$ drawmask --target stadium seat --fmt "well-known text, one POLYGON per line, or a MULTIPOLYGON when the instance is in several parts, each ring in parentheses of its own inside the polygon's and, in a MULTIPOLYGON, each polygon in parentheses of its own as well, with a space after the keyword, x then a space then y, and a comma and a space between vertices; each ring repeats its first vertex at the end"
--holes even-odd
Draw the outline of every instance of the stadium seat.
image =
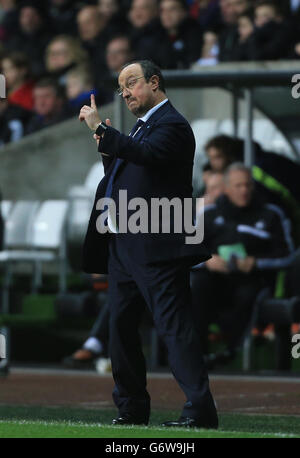
POLYGON ((11 268, 12 264, 23 262, 31 264, 33 268, 32 292, 35 293, 40 285, 42 276, 42 264, 49 262, 58 262, 59 292, 65 292, 66 288, 66 270, 67 266, 66 253, 66 223, 68 207, 68 202, 63 200, 47 200, 39 207, 39 202, 17 202, 6 224, 8 229, 5 236, 7 249, 0 253, 0 261, 4 266, 4 279, 2 287, 2 306, 1 310, 2 314, 0 321, 2 324, 1 332, 5 335, 7 340, 8 356, 4 363, 0 365, 0 370, 6 372, 9 362, 10 337, 8 327, 15 321, 32 321, 31 317, 15 316, 10 318, 9 301, 9 291, 11 283, 11 268))
POLYGON ((66 288, 66 271, 67 267, 66 252, 66 227, 68 207, 68 202, 64 200, 50 200, 43 202, 33 224, 32 247, 32 251, 23 254, 23 260, 34 261, 39 267, 42 263, 49 262, 53 262, 57 261, 59 265, 58 269, 59 281, 59 292, 65 292, 66 288))
POLYGON ((218 121, 214 119, 198 119, 191 122, 191 126, 193 130, 196 142, 196 146, 194 162, 193 175, 193 189, 197 192, 201 188, 202 184, 202 175, 200 172, 205 162, 207 161, 204 150, 204 147, 207 141, 216 134, 217 130, 218 121))
POLYGON ((220 134, 230 135, 230 136, 234 134, 234 124, 232 120, 230 119, 223 119, 219 124, 217 129, 217 133, 220 134))
POLYGON ((93 165, 88 174, 85 181, 84 186, 92 192, 95 193, 96 190, 99 183, 104 176, 104 170, 102 162, 99 161, 93 165))
POLYGON ((270 150, 281 154, 293 160, 295 157, 294 153, 293 153, 290 145, 287 140, 279 130, 277 130, 271 142, 270 149, 270 150))
POLYGON ((98 185, 101 180, 104 176, 104 170, 103 165, 101 161, 97 161, 91 168, 87 175, 84 183, 75 185, 70 188, 68 192, 68 196, 74 198, 76 195, 81 198, 83 196, 88 196, 93 199, 98 185))
POLYGON ((68 194, 69 208, 67 224, 67 232, 68 236, 67 241, 68 261, 72 270, 76 271, 80 271, 82 267, 81 264, 81 255, 82 245, 87 228, 94 198, 94 192, 92 195, 88 188, 76 186, 71 188, 68 194))
POLYGON ((8 217, 12 209, 13 205, 12 201, 4 200, 1 203, 1 214, 4 221, 7 220, 8 217))
MULTIPOLYGON (((12 207, 11 212, 7 211, 6 215, 4 233, 4 242, 5 250, 0 253, 0 263, 4 268, 2 283, 1 300, 1 314, 9 315, 9 291, 12 275, 11 262, 23 249, 30 249, 30 239, 33 221, 39 206, 39 201, 20 201, 12 205, 6 205, 6 210, 12 207)), ((7 344, 7 352, 8 356, 6 360, 1 361, 0 366, 0 371, 5 373, 7 371, 10 347, 9 340, 9 329, 2 324, 1 333, 6 336, 7 344)), ((2 206, 2 212, 4 207, 2 206)))
POLYGON ((271 146, 277 130, 276 127, 270 120, 266 119, 254 119, 253 124, 253 136, 254 140, 258 142, 262 147, 265 150, 271 150, 271 146))
POLYGON ((5 222, 4 233, 4 244, 5 250, 0 253, 0 263, 4 268, 2 288, 2 313, 8 313, 8 293, 11 282, 12 273, 11 268, 11 264, 19 255, 24 249, 30 249, 31 245, 31 241, 32 227, 34 219, 38 210, 39 205, 39 201, 18 201, 13 207, 5 222))
POLYGON ((215 135, 217 131, 218 121, 214 119, 198 119, 191 122, 191 126, 194 133, 195 138, 196 142, 196 154, 203 154, 203 148, 205 144, 209 139, 215 135))
POLYGON ((4 245, 8 250, 13 250, 25 248, 29 248, 31 239, 31 234, 33 222, 39 207, 39 201, 23 201, 23 200, 15 203, 11 212, 7 212, 12 205, 7 205, 5 210, 7 213, 7 217, 5 218, 4 239, 4 245))
POLYGON ((11 271, 11 265, 16 263, 25 262, 32 264, 34 268, 32 291, 35 292, 40 285, 41 277, 41 263, 58 261, 59 265, 59 291, 64 292, 66 288, 66 233, 65 233, 68 204, 66 201, 52 200, 43 202, 38 211, 39 202, 18 202, 6 223, 5 240, 5 245, 7 249, 0 253, 0 263, 4 264, 5 268, 3 291, 5 308, 8 309, 8 292, 10 283, 11 271))

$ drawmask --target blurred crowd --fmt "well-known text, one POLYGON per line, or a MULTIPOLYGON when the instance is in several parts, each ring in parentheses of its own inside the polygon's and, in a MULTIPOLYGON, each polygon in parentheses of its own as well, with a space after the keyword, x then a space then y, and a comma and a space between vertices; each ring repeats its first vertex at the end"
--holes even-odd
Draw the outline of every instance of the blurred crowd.
POLYGON ((46 0, 42 2, 35 0, 0 0, 0 72, 5 75, 8 99, 0 99, 0 145, 19 140, 24 135, 54 124, 78 113, 78 109, 90 99, 90 94, 94 93, 100 106, 113 100, 113 91, 106 82, 114 72, 118 72, 124 63, 134 59, 151 59, 163 69, 187 69, 195 64, 208 65, 225 62, 260 60, 292 59, 300 57, 300 0, 136 0, 46 0))

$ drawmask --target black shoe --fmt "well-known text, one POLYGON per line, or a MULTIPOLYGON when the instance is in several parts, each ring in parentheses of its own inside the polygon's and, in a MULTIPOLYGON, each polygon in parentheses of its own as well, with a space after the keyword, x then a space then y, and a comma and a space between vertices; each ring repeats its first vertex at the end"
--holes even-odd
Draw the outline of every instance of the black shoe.
POLYGON ((86 349, 82 348, 81 348, 71 355, 63 359, 62 363, 66 368, 75 369, 94 369, 94 360, 103 355, 100 353, 96 353, 86 349))
POLYGON ((216 421, 210 423, 201 421, 202 420, 197 420, 192 418, 186 417, 181 417, 176 421, 168 421, 164 422, 161 426, 166 427, 179 427, 194 428, 192 427, 211 429, 217 429, 218 427, 218 422, 216 421))
POLYGON ((133 416, 130 414, 123 414, 123 415, 119 417, 112 420, 112 424, 115 425, 147 425, 148 423, 148 421, 147 420, 143 420, 137 419, 133 416))

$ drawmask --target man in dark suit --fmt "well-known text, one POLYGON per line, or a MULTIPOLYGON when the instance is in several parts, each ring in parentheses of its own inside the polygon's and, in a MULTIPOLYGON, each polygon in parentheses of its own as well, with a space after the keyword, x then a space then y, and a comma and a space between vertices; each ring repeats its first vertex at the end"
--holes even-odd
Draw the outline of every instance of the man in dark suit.
MULTIPOLYGON (((150 397, 146 389, 146 368, 138 332, 144 301, 151 311, 156 328, 166 345, 173 374, 186 395, 187 401, 178 420, 165 422, 164 426, 195 426, 217 429, 218 421, 215 405, 209 387, 208 375, 204 363, 198 337, 195 332, 191 315, 191 302, 189 282, 189 268, 197 260, 208 260, 211 256, 202 244, 185 244, 186 232, 176 233, 174 226, 176 222, 172 216, 167 220, 171 222, 169 233, 163 233, 162 228, 167 221, 162 218, 158 219, 159 232, 121 232, 122 201, 119 197, 119 190, 126 190, 130 202, 135 198, 143 198, 149 205, 154 198, 180 199, 192 197, 192 173, 195 144, 193 133, 189 124, 175 109, 166 97, 163 78, 159 68, 150 61, 138 61, 125 66, 119 74, 119 93, 123 98, 129 110, 139 119, 128 137, 112 127, 109 119, 102 123, 92 96, 91 106, 84 106, 80 112, 79 119, 87 123, 98 142, 98 151, 102 154, 105 171, 105 176, 98 187, 83 250, 83 268, 88 273, 109 273, 110 331, 110 352, 115 383, 113 398, 119 410, 119 417, 113 420, 113 424, 148 424, 150 412, 150 397), (108 210, 108 232, 99 231, 99 202, 104 196, 113 198, 121 220, 115 221, 108 210)), ((128 209, 128 222, 133 213, 128 209)))

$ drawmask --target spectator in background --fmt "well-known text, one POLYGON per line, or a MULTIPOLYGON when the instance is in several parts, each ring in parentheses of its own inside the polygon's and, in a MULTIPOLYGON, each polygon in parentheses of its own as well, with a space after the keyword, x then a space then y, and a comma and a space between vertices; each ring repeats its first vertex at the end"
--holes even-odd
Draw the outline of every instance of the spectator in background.
POLYGON ((101 15, 105 16, 108 20, 112 18, 114 15, 120 11, 120 4, 118 0, 98 0, 98 8, 101 15))
POLYGON ((113 89, 108 89, 109 85, 106 84, 106 80, 111 78, 114 73, 118 73, 126 63, 130 62, 134 57, 133 51, 131 46, 131 42, 130 38, 126 35, 122 34, 119 35, 117 34, 110 39, 107 44, 105 54, 105 63, 106 73, 102 75, 103 85, 97 90, 96 94, 98 94, 96 97, 98 101, 102 105, 113 101, 115 92, 113 89))
POLYGON ((79 40, 71 36, 65 35, 58 35, 50 42, 46 49, 45 59, 46 69, 50 76, 56 78, 60 84, 64 86, 65 84, 66 75, 69 70, 73 69, 77 66, 87 66, 89 62, 89 56, 86 50, 84 49, 79 40))
POLYGON ((2 71, 5 77, 8 102, 19 106, 27 110, 33 110, 33 92, 34 82, 31 77, 30 72, 30 63, 26 55, 18 52, 12 52, 11 54, 7 54, 2 60, 2 71))
POLYGON ((73 115, 73 112, 70 108, 65 99, 65 95, 63 89, 56 81, 49 78, 44 78, 37 82, 34 89, 34 111, 35 115, 30 122, 27 129, 27 133, 32 133, 44 128, 58 123, 68 118, 73 115))
MULTIPOLYGON (((300 175, 300 168, 299 164, 287 158, 275 153, 264 151, 257 142, 253 142, 254 154, 254 162, 252 170, 256 185, 256 187, 259 192, 261 200, 276 204, 283 209, 288 218, 291 220, 293 229, 292 234, 297 247, 300 245, 300 192, 298 182, 298 178, 300 175)), ((242 161, 244 158, 244 140, 224 135, 218 135, 207 142, 205 149, 212 170, 224 172, 228 165, 235 161, 242 161)))
POLYGON ((98 6, 94 5, 90 5, 82 8, 77 15, 77 21, 79 36, 83 45, 89 54, 91 62, 92 70, 95 75, 97 87, 101 85, 102 78, 106 75, 107 71, 105 64, 105 48, 109 38, 109 34, 106 28, 107 22, 107 18, 100 13, 98 6))
POLYGON ((134 28, 138 29, 142 29, 148 25, 154 20, 158 18, 158 3, 154 0, 133 0, 128 16, 131 24, 134 28))
POLYGON ((211 165, 208 161, 207 163, 203 165, 202 170, 202 177, 201 175, 202 181, 202 185, 197 194, 198 195, 202 198, 206 191, 207 180, 211 175, 213 173, 211 165))
POLYGON ((255 8, 255 28, 252 39, 252 46, 249 52, 248 60, 271 60, 284 58, 288 57, 292 43, 293 36, 288 22, 284 20, 280 11, 276 4, 271 1, 260 1, 255 8))
POLYGON ((97 92, 95 88, 93 77, 91 73, 87 67, 77 67, 74 69, 69 71, 66 76, 66 96, 75 114, 83 105, 90 103, 90 98, 91 94, 95 94, 97 98, 97 92))
POLYGON ((49 0, 49 15, 51 19, 51 23, 54 30, 54 34, 64 34, 73 35, 73 36, 77 34, 76 19, 77 9, 76 4, 74 7, 74 0, 49 0))
POLYGON ((277 0, 277 3, 282 13, 284 18, 289 22, 290 27, 293 34, 293 44, 290 55, 289 57, 298 58, 300 54, 299 49, 295 56, 294 48, 295 44, 299 43, 300 19, 300 0, 277 0))
POLYGON ((210 30, 214 30, 216 31, 221 29, 222 25, 222 20, 220 8, 219 3, 220 5, 220 0, 195 0, 190 6, 190 16, 198 21, 203 31, 210 30))
MULTIPOLYGON (((107 300, 100 309, 96 320, 90 332, 88 337, 80 348, 71 355, 64 358, 62 362, 65 367, 70 368, 75 368, 79 369, 93 367, 95 359, 102 357, 108 358, 109 330, 109 326, 110 308, 109 303, 107 300)), ((97 285, 101 285, 101 281, 106 277, 98 274, 92 274, 90 278, 95 292, 97 289, 97 285)), ((98 299, 97 295, 93 295, 92 299, 97 305, 98 299)))
MULTIPOLYGON (((274 203, 282 208, 287 216, 292 221, 292 232, 293 240, 298 248, 300 245, 300 188, 299 184, 300 168, 299 163, 292 161, 286 157, 275 153, 263 150, 257 142, 254 142, 255 161, 252 171, 256 186, 260 194, 266 201, 274 203)), ((241 146, 241 150, 244 146, 244 142, 240 140, 241 146)))
POLYGON ((224 192, 224 174, 220 172, 211 172, 208 176, 206 182, 204 198, 204 205, 207 205, 215 203, 216 199, 224 192))
MULTIPOLYGON (((199 192, 199 196, 205 199, 204 205, 206 205, 215 202, 216 198, 223 192, 224 188, 224 176, 223 172, 219 171, 213 171, 211 167, 210 163, 206 163, 202 169, 202 179, 203 185, 199 192)), ((197 212, 201 210, 201 203, 199 200, 199 208, 197 208, 197 212)))
POLYGON ((110 315, 109 304, 105 304, 103 308, 100 312, 90 333, 90 334, 83 344, 82 347, 77 350, 71 355, 63 359, 62 364, 66 367, 72 369, 93 368, 95 360, 101 357, 104 358, 108 358, 108 347, 109 325, 109 319, 110 315))
POLYGON ((221 134, 210 139, 206 144, 204 148, 209 161, 210 166, 212 171, 217 172, 224 172, 227 167, 233 162, 242 159, 242 152, 240 148, 240 144, 236 140, 235 138, 225 135, 221 134))
POLYGON ((293 16, 295 16, 300 13, 300 0, 275 0, 276 3, 280 8, 284 15, 284 16, 289 18, 293 16))
POLYGON ((221 12, 222 17, 224 26, 219 36, 219 44, 220 48, 219 55, 219 61, 231 61, 232 57, 232 53, 238 41, 238 30, 237 25, 239 16, 252 6, 253 1, 249 0, 220 0, 220 4, 221 12))
POLYGON ((134 55, 129 37, 125 35, 117 35, 111 39, 108 43, 106 49, 106 64, 110 74, 115 73, 119 73, 124 65, 134 59, 134 55))
POLYGON ((189 17, 188 12, 188 8, 185 0, 161 0, 160 5, 160 19, 162 28, 156 39, 156 43, 153 49, 151 58, 163 69, 178 69, 189 68, 199 57, 201 53, 202 43, 202 34, 200 26, 195 19, 189 17))
POLYGON ((16 30, 18 26, 18 12, 16 4, 16 0, 0 0, 0 42, 6 42, 12 35, 16 30))
POLYGON ((235 24, 238 17, 238 16, 244 12, 252 6, 253 6, 253 0, 220 0, 220 4, 221 12, 224 23, 225 24, 235 24))
POLYGON ((281 22, 282 18, 281 12, 278 6, 274 1, 270 0, 258 0, 255 6, 255 23, 256 27, 262 27, 267 24, 271 22, 281 22))
POLYGON ((300 55, 300 42, 299 38, 296 38, 295 42, 290 53, 290 57, 293 59, 299 59, 300 55))
POLYGON ((201 65, 214 65, 218 63, 218 57, 219 51, 218 38, 217 34, 213 31, 209 31, 207 30, 203 35, 203 43, 201 53, 201 57, 197 60, 196 64, 201 65))
POLYGON ((250 10, 244 12, 239 16, 238 23, 238 40, 233 47, 230 56, 230 61, 270 60, 282 58, 287 58, 289 54, 292 42, 293 33, 288 22, 284 20, 276 4, 270 1, 260 1, 255 7, 254 12, 250 10))
POLYGON ((158 7, 157 0, 132 0, 131 6, 129 12, 128 17, 131 27, 130 37, 133 45, 135 54, 138 59, 152 58, 153 48, 156 44, 156 38, 160 28, 158 16, 158 7))
POLYGON ((251 48, 253 47, 253 43, 254 21, 254 10, 247 10, 239 16, 238 21, 238 40, 232 50, 231 59, 233 61, 245 61, 249 60, 249 56, 251 52, 251 48))
MULTIPOLYGON (((80 109, 84 104, 90 104, 90 94, 94 93, 99 104, 103 105, 112 101, 114 96, 114 91, 106 88, 96 89, 91 76, 91 72, 85 68, 81 68, 77 70, 75 69, 67 74, 67 95, 73 107, 77 106, 80 109)), ((109 40, 105 51, 107 74, 102 76, 102 79, 109 78, 115 73, 120 71, 123 66, 124 65, 132 60, 134 56, 131 47, 131 41, 127 35, 116 35, 109 40)))
MULTIPOLYGON (((202 170, 202 180, 204 184, 204 186, 206 186, 207 181, 208 179, 211 175, 213 173, 211 165, 208 161, 203 167, 202 170)), ((203 195, 205 191, 205 187, 203 189, 203 193, 202 193, 203 195)))
POLYGON ((0 98, 0 147, 2 147, 7 143, 19 141, 25 134, 27 126, 30 121, 32 114, 31 112, 20 107, 20 106, 9 104, 8 100, 0 98))
POLYGON ((110 36, 119 33, 129 33, 130 26, 125 14, 125 12, 121 7, 121 0, 98 0, 98 8, 101 15, 106 18, 106 28, 110 36))
POLYGON ((101 44, 100 40, 104 32, 107 20, 105 16, 100 13, 99 9, 96 5, 84 6, 78 13, 77 16, 77 21, 79 36, 82 42, 89 48, 93 51, 96 45, 101 44))
POLYGON ((250 169, 239 163, 234 163, 226 170, 224 179, 225 183, 224 194, 217 198, 215 203, 204 208, 204 228, 206 236, 206 243, 213 255, 211 259, 193 268, 191 275, 194 317, 198 327, 206 354, 209 350, 207 340, 209 324, 213 322, 220 325, 228 347, 225 352, 212 359, 208 358, 208 363, 229 360, 233 358, 238 347, 242 344, 243 338, 249 322, 257 294, 265 286, 274 287, 276 274, 279 269, 288 267, 292 259, 293 247, 285 217, 281 209, 277 206, 262 203, 255 193, 250 169))
POLYGON ((47 16, 43 6, 39 3, 32 1, 24 1, 19 8, 19 31, 16 32, 11 36, 6 45, 8 51, 17 51, 25 54, 30 57, 32 65, 32 72, 34 76, 40 76, 44 71, 44 55, 46 47, 52 37, 52 33, 48 26, 47 16))

